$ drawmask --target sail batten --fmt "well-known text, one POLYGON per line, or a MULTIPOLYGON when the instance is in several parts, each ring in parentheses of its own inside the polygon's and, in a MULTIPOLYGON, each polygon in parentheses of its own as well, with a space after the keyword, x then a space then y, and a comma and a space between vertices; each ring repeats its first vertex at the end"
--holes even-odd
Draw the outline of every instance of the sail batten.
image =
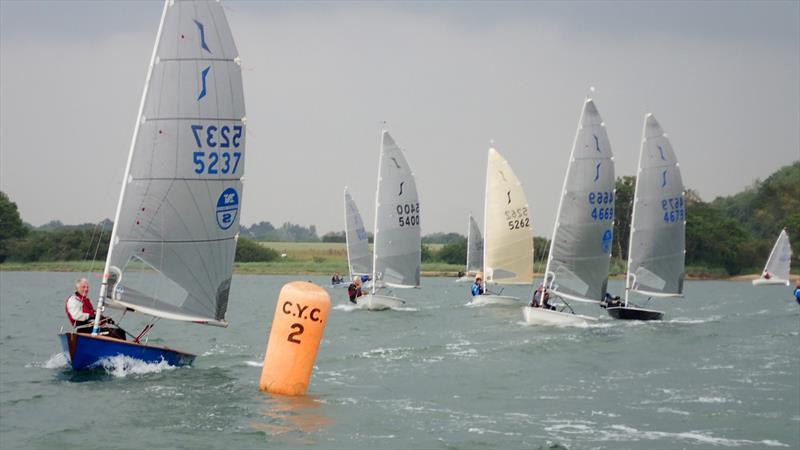
POLYGON ((205 323, 222 323, 227 307, 241 207, 246 135, 244 99, 238 54, 221 5, 217 2, 192 2, 178 0, 165 3, 128 160, 105 271, 109 280, 104 299, 111 306, 121 306, 159 317, 205 323))
POLYGON ((626 288, 631 292, 648 293, 643 295, 666 297, 677 297, 682 295, 683 289, 685 250, 685 209, 684 188, 677 159, 670 143, 660 125, 652 114, 647 114, 644 121, 634 197, 629 244, 626 288))
POLYGON ((381 137, 381 150, 379 160, 378 186, 376 197, 374 251, 373 262, 373 274, 374 286, 385 285, 404 288, 420 286, 421 251, 420 208, 416 184, 413 173, 403 153, 387 131, 383 130, 381 137))
POLYGON ((530 284, 533 280, 533 238, 529 206, 522 186, 509 164, 496 149, 490 148, 488 152, 486 180, 484 221, 483 264, 484 278, 487 283, 510 284, 530 284))
POLYGON ((545 286, 565 298, 580 301, 599 302, 606 291, 613 230, 614 196, 614 169, 613 154, 603 122, 592 99, 587 98, 583 106, 564 181, 545 272, 545 286))

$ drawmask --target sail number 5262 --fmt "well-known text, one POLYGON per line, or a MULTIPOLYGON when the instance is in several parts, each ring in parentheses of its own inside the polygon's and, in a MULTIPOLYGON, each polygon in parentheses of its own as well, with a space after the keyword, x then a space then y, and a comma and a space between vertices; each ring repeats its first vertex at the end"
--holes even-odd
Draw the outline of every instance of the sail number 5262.
MULTIPOLYGON (((237 148, 241 145, 240 141, 244 127, 237 125, 232 127, 226 126, 204 125, 192 124, 191 127, 198 149, 209 148, 237 148)), ((242 153, 238 151, 215 151, 195 151, 192 155, 192 162, 195 166, 194 171, 198 174, 233 174, 237 172, 242 153)))

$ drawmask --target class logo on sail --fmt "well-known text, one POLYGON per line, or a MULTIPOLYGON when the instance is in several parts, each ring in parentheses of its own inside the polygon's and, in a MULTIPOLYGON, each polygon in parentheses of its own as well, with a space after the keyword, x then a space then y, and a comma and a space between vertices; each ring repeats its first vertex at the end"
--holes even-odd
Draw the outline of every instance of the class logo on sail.
POLYGON ((218 226, 223 230, 229 229, 235 222, 240 203, 238 193, 235 188, 231 187, 224 190, 217 201, 216 210, 216 215, 218 226))

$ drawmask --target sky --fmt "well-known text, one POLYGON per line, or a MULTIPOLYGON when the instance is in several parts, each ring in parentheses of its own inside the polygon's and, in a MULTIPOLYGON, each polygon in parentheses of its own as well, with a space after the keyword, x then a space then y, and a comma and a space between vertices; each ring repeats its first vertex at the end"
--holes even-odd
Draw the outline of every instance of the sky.
MULTIPOLYGON (((635 174, 644 113, 652 112, 667 132, 680 162, 685 186, 698 192, 704 200, 736 193, 800 158, 800 1, 634 2, 264 2, 227 0, 223 3, 242 59, 248 130, 241 224, 263 221, 316 225, 319 234, 344 229, 343 190, 347 185, 367 224, 373 223, 380 124, 384 121, 415 172, 421 201, 422 233, 466 231, 468 212, 482 217, 487 150, 491 141, 509 162, 526 190, 536 236, 550 235, 583 100, 591 88, 609 135, 618 176, 635 174)), ((0 188, 17 203, 23 220, 37 226, 54 219, 70 224, 113 218, 148 65, 162 8, 159 1, 0 1, 0 188)))

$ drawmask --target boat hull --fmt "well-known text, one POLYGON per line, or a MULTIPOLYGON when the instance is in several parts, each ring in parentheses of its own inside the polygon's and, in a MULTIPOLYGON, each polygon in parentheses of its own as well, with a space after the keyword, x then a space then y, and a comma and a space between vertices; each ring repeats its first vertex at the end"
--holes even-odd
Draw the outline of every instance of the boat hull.
POLYGON ((197 355, 191 354, 163 347, 150 346, 103 336, 93 336, 89 334, 69 333, 59 334, 63 350, 66 355, 71 367, 75 370, 91 369, 98 366, 101 359, 122 355, 149 363, 157 363, 164 361, 173 366, 180 366, 191 365, 197 355))
POLYGON ((663 316, 663 312, 659 311, 640 308, 618 306, 616 307, 611 307, 605 308, 610 316, 616 319, 625 320, 661 320, 663 316))
POLYGON ((540 308, 535 308, 528 306, 523 308, 525 321, 530 324, 549 325, 565 325, 586 323, 598 321, 598 318, 582 315, 562 312, 540 308))
POLYGON ((399 298, 390 296, 375 294, 369 294, 358 298, 356 301, 357 305, 364 309, 375 311, 384 310, 403 306, 406 302, 399 298))
POLYGON ((790 280, 784 280, 775 278, 769 279, 759 278, 751 281, 753 286, 774 285, 781 285, 790 286, 790 280))
POLYGON ((470 303, 473 305, 508 305, 513 306, 521 304, 521 300, 518 297, 487 294, 477 296, 473 296, 470 303))

